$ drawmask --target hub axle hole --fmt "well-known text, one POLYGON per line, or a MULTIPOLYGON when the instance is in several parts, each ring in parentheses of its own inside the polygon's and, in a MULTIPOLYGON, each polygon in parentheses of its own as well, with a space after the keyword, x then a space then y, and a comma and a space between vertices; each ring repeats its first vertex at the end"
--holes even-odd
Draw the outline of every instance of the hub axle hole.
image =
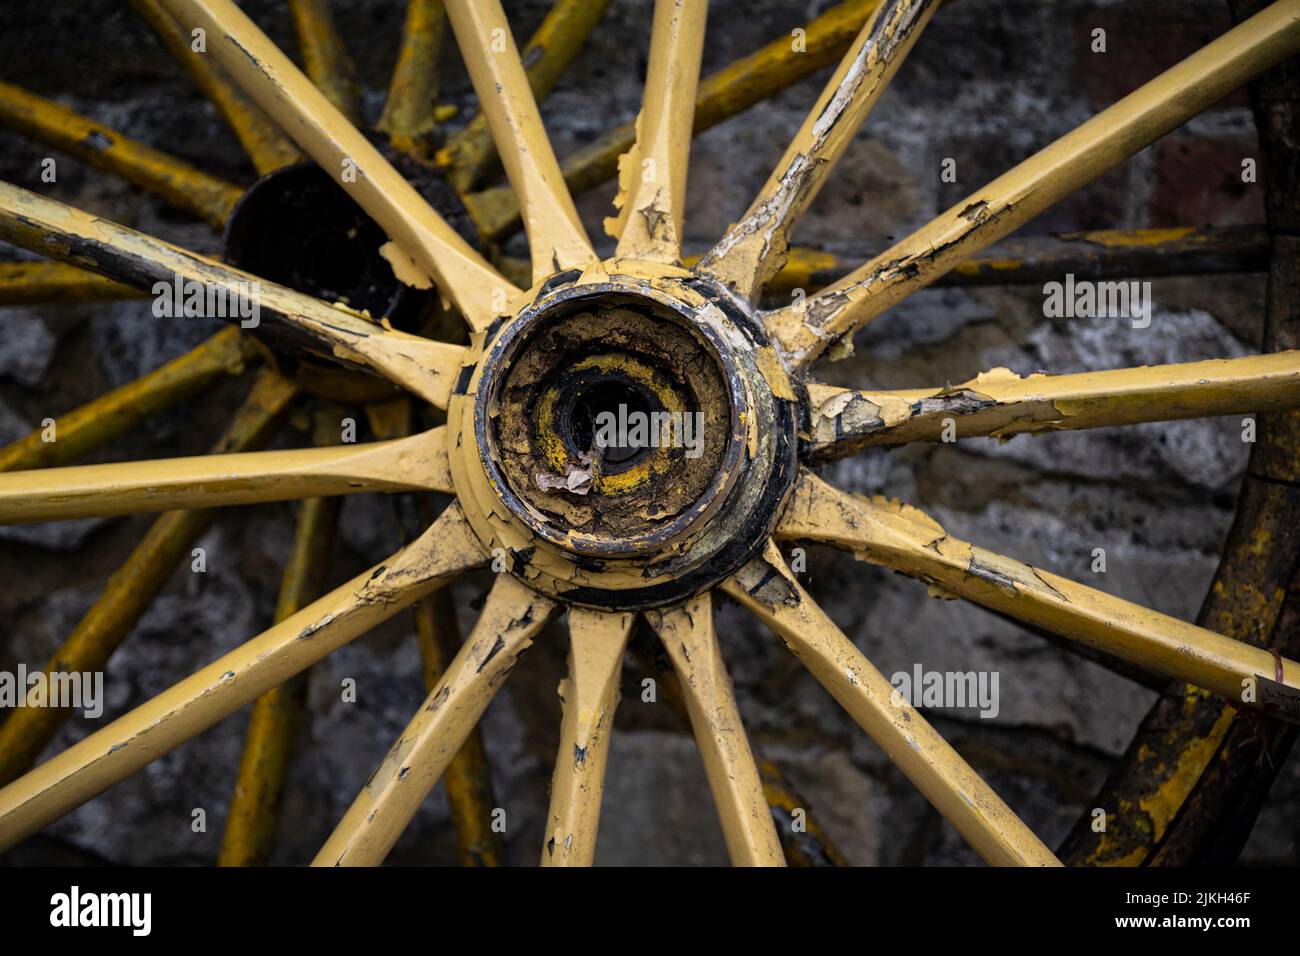
POLYGON ((659 403, 638 384, 618 379, 605 379, 579 388, 562 422, 570 452, 579 457, 589 451, 597 451, 606 473, 617 473, 635 466, 651 452, 649 445, 628 443, 627 424, 647 417, 659 408, 659 403), (613 438, 610 442, 598 448, 599 440, 613 438))

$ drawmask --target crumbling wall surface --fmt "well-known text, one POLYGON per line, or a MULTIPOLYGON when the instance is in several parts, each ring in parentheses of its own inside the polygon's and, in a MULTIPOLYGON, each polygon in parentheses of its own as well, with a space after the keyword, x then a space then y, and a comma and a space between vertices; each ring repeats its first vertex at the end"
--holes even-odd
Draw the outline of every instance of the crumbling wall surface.
MULTIPOLYGON (((798 230, 795 240, 885 246, 1230 26, 1222 0, 958 0, 941 8, 798 230), (1107 53, 1091 52, 1093 30, 1106 30, 1107 53), (946 158, 955 159, 956 183, 940 178, 946 158)), ((1239 417, 872 452, 824 469, 827 478, 850 489, 898 496, 930 511, 951 533, 1188 620, 1196 615, 1228 528, 1247 455, 1239 417), (1092 572, 1095 548, 1107 552, 1106 574, 1092 572)), ((998 672, 1001 704, 996 719, 935 709, 933 722, 1050 845, 1083 813, 1153 699, 1152 692, 978 609, 928 597, 924 586, 814 548, 803 580, 836 621, 885 674, 913 669, 998 672)), ((858 338, 854 355, 819 372, 833 384, 910 388, 962 381, 985 369, 1072 371, 1243 355, 1258 348, 1264 304, 1262 275, 1168 278, 1153 282, 1154 319, 1146 330, 1117 319, 1045 318, 1041 287, 925 290, 897 307, 858 338)), ((971 863, 976 857, 776 641, 735 606, 722 606, 716 621, 743 715, 756 745, 787 772, 848 859, 858 864, 971 863)), ((233 138, 127 5, 113 0, 7 0, 0 9, 0 75, 241 184, 254 176, 233 138)), ((123 712, 270 624, 281 571, 292 546, 293 505, 230 508, 206 536, 207 573, 181 569, 109 663, 106 717, 123 712)), ((311 724, 302 730, 286 790, 276 863, 308 861, 424 696, 410 618, 402 616, 315 666, 310 677, 311 724), (341 681, 356 679, 357 702, 342 702, 341 681)), ((206 864, 215 860, 248 715, 244 711, 156 762, 0 861, 206 864), (206 810, 206 833, 191 827, 196 808, 206 810)), ((182 353, 213 332, 207 320, 160 320, 140 301, 6 310, 0 318, 0 443, 182 353)), ((1258 154, 1248 102, 1237 94, 1046 214, 1025 232, 1262 222, 1261 186, 1241 182, 1241 160, 1258 154)), ((640 670, 629 662, 612 750, 597 859, 604 863, 722 863, 725 853, 698 756, 663 704, 642 701, 640 670)), ((0 670, 47 660, 148 526, 148 516, 0 531, 0 670)), ((511 861, 533 863, 542 844, 549 773, 558 733, 565 641, 562 625, 546 632, 489 710, 484 724, 511 861)), ((686 231, 690 242, 710 242, 745 209, 824 83, 826 71, 698 137, 691 160, 686 231)), ((652 0, 617 0, 543 109, 561 156, 636 113, 645 65, 652 0)), ((0 177, 207 253, 220 246, 212 232, 120 182, 0 129, 0 177), (57 157, 57 183, 40 183, 40 161, 57 157)), ((105 448, 93 461, 202 453, 241 399, 241 385, 227 381, 105 448)), ((705 49, 706 73, 783 35, 831 5, 827 0, 713 0, 705 49)), ((334 4, 364 86, 367 118, 377 120, 404 10, 399 0, 351 0, 334 4)), ((391 552, 399 536, 389 500, 378 495, 347 499, 330 577, 338 583, 391 552)), ((1252 863, 1300 863, 1300 760, 1279 778, 1244 855, 1252 863)), ((395 847, 394 862, 452 862, 455 852, 441 787, 395 847)), ((297 57, 284 4, 249 0, 242 7, 297 57)), ((474 99, 457 57, 448 52, 442 98, 468 116, 474 99)), ((610 210, 612 184, 580 198, 579 208, 593 236, 610 210)), ((506 2, 517 35, 528 35, 545 13, 545 0, 506 2)), ((489 581, 474 577, 456 588, 467 629, 489 581)), ((50 748, 53 753, 100 725, 76 718, 50 748)), ((282 442, 305 442, 297 419, 282 442)))

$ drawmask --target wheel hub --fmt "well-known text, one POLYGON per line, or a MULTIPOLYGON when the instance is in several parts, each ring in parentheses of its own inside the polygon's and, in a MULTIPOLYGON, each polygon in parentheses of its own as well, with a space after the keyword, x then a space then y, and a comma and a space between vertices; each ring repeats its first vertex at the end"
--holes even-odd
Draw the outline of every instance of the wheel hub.
MULTIPOLYGON (((331 302, 338 302, 402 331, 427 335, 426 324, 437 309, 437 291, 412 287, 400 281, 380 249, 389 241, 385 232, 330 175, 315 164, 305 162, 280 168, 261 177, 245 192, 232 213, 223 235, 223 260, 256 276, 331 302)), ((280 351, 274 356, 278 366, 309 392, 328 401, 346 404, 387 401, 401 393, 381 378, 343 369, 304 355, 280 351)), ((467 211, 440 174, 380 144, 385 156, 467 242, 477 242, 467 211)))
POLYGON ((794 476, 799 404, 792 386, 754 315, 719 286, 677 268, 622 261, 553 276, 526 294, 510 316, 498 322, 463 370, 449 409, 453 476, 470 524, 499 563, 545 591, 594 607, 639 608, 674 602, 706 588, 732 572, 761 546, 794 476))
MULTIPOLYGON (((245 192, 226 225, 222 257, 231 264, 261 277, 329 301, 336 301, 404 330, 415 332, 435 293, 406 286, 395 277, 391 264, 378 252, 389 237, 333 179, 315 164, 302 163, 276 170, 260 178, 245 192)), ((438 208, 456 222, 455 208, 442 201, 438 208)))

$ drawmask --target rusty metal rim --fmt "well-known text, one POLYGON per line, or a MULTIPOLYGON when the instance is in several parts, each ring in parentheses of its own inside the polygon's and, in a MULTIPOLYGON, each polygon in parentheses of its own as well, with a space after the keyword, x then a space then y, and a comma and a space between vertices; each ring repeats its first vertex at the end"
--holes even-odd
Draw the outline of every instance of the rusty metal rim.
MULTIPOLYGON (((1104 842, 1090 838, 1092 815, 1087 809, 1057 851, 1067 865, 1119 863, 1165 866, 1182 863, 1161 851, 1167 839, 1180 825, 1192 828, 1180 833, 1183 843, 1211 847, 1212 862, 1222 864, 1236 861, 1263 805, 1262 795, 1277 774, 1296 735, 1294 728, 1281 729, 1282 739, 1271 744, 1265 735, 1259 741, 1268 758, 1234 768, 1238 789, 1210 794, 1211 807, 1199 807, 1200 820, 1184 820, 1209 772, 1242 725, 1258 731, 1260 718, 1227 708, 1219 698, 1204 695, 1193 697, 1181 692, 1188 686, 1173 680, 1151 706, 1092 803, 1101 808, 1139 807, 1153 794, 1143 767, 1142 752, 1170 752, 1171 747, 1183 758, 1202 761, 1194 783, 1184 789, 1149 845, 1142 845, 1125 858, 1098 857, 1104 842), (1234 819, 1233 835, 1225 843, 1215 831, 1216 816, 1229 811, 1234 819), (1191 756, 1199 740, 1197 727, 1213 727, 1209 738, 1218 742, 1202 757, 1191 756), (1166 716, 1175 705, 1182 709, 1171 739, 1166 716), (1256 800, 1244 806, 1234 796, 1255 791, 1256 800), (1280 758, 1275 765, 1272 751, 1280 749, 1280 758)), ((1200 614, 1205 615, 1225 579, 1233 574, 1232 537, 1261 529, 1270 509, 1258 500, 1267 487, 1266 481, 1252 481, 1257 456, 1254 446, 1237 501, 1232 525, 1200 614), (1238 524, 1255 518, 1249 531, 1239 532, 1238 524)), ((1274 133, 1264 110, 1264 97, 1251 95, 1252 114, 1262 153, 1299 152, 1274 133)), ((1263 639, 1284 655, 1300 652, 1300 626, 1285 631, 1286 619, 1280 612, 1263 639)), ((1292 592, 1295 588, 1294 575, 1300 567, 1300 536, 1273 538, 1269 547, 1287 549, 1281 560, 1292 569, 1292 592)), ((1270 340, 1278 320, 1271 291, 1267 296, 1263 332, 1265 349, 1286 346, 1270 340)), ((1231 18, 1238 23, 1251 13, 1232 0, 1226 0, 1231 18)), ((1176 786, 1176 770, 1155 785, 1156 794, 1176 786)), ((1269 214, 1268 235, 1273 240, 1285 230, 1269 214)), ((1273 75, 1284 75, 1280 66, 1251 84, 1252 90, 1273 75)), ((1285 87, 1290 96, 1298 94, 1294 75, 1285 87)), ((1270 243, 1270 258, 1276 267, 1276 244, 1270 243)), ((1262 170, 1266 188, 1274 170, 1262 170)), ((1118 845, 1104 852, 1118 853, 1118 845)), ((1197 852, 1186 845, 1183 852, 1197 852)))

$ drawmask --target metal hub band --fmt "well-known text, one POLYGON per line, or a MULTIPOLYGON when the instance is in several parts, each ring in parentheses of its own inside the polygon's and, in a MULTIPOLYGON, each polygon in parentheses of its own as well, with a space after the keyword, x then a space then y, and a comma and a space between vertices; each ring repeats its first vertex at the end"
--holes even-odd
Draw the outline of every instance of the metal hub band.
POLYGON ((761 546, 795 474, 798 408, 793 389, 756 319, 720 286, 671 267, 621 261, 583 272, 562 273, 529 292, 514 313, 488 332, 484 348, 463 371, 449 407, 453 476, 470 522, 487 548, 539 589, 596 607, 637 608, 666 604, 698 592, 733 572, 761 546), (651 425, 657 439, 640 448, 603 449, 592 442, 592 413, 604 410, 612 422, 616 409, 651 425))

